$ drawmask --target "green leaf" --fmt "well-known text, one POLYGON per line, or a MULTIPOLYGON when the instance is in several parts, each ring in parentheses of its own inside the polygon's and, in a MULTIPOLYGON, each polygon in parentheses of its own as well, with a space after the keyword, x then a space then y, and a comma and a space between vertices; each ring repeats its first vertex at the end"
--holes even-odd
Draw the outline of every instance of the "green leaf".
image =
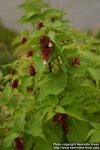
POLYGON ((99 87, 100 75, 100 71, 99 73, 96 69, 92 68, 88 68, 88 70, 90 74, 96 82, 97 86, 98 87, 99 87))
MULTIPOLYGON (((87 105, 83 106, 84 110, 88 112, 88 113, 92 113, 99 112, 100 110, 100 105, 98 108, 99 103, 98 105, 96 104, 94 103, 96 102, 89 102, 91 103, 87 103, 87 105), (92 109, 91 110, 91 108, 92 108, 92 109)), ((93 100, 95 100, 94 98, 93 100)))
POLYGON ((81 120, 72 119, 72 117, 69 121, 68 126, 69 124, 69 131, 67 135, 68 141, 69 142, 85 142, 85 139, 88 134, 88 133, 90 129, 89 124, 87 122, 79 121, 81 120))
POLYGON ((55 112, 53 110, 47 113, 46 121, 50 120, 51 119, 55 116, 55 112))
POLYGON ((53 144, 51 143, 60 143, 63 139, 63 131, 61 127, 61 126, 54 124, 54 122, 52 121, 48 121, 44 126, 44 130, 46 138, 51 145, 53 144))
POLYGON ((53 107, 54 107, 58 104, 59 100, 58 96, 54 95, 49 95, 48 97, 47 95, 46 101, 46 105, 53 107))
POLYGON ((57 106, 55 110, 55 112, 60 113, 65 113, 66 115, 66 112, 63 107, 59 106, 57 106))
POLYGON ((35 146, 34 149, 35 150, 52 150, 52 146, 46 141, 42 139, 41 139, 37 141, 35 146))
POLYGON ((45 107, 43 110, 41 118, 42 120, 48 113, 52 112, 52 107, 45 107))
POLYGON ((8 133, 4 141, 4 145, 6 145, 6 147, 10 147, 12 144, 15 138, 16 138, 20 135, 19 134, 14 132, 10 132, 9 135, 8 133))
POLYGON ((100 123, 98 123, 94 121, 89 121, 90 125, 97 130, 100 130, 100 123))
POLYGON ((38 114, 33 115, 32 120, 29 122, 28 123, 25 128, 25 132, 28 134, 33 136, 34 137, 40 137, 45 138, 43 134, 42 127, 41 117, 40 113, 36 113, 38 114))
POLYGON ((19 112, 15 114, 14 119, 13 126, 13 130, 16 132, 20 132, 24 130, 25 122, 26 124, 25 117, 26 116, 25 112, 23 112, 19 111, 19 112))
POLYGON ((66 86, 67 82, 67 78, 66 74, 62 73, 61 74, 53 75, 49 75, 43 79, 40 83, 40 93, 39 97, 40 101, 44 99, 43 98, 50 94, 57 95, 63 91, 66 86))
POLYGON ((60 102, 61 107, 62 106, 65 106, 70 104, 74 102, 76 100, 74 99, 76 98, 72 97, 65 96, 60 102))
POLYGON ((73 105, 71 104, 65 107, 65 109, 64 109, 68 115, 79 120, 83 121, 87 121, 82 113, 82 109, 80 105, 81 104, 76 103, 74 104, 73 102, 73 105))
POLYGON ((23 77, 21 81, 21 85, 20 87, 21 93, 22 91, 25 95, 27 88, 27 87, 31 86, 33 83, 32 78, 30 77, 23 77))
POLYGON ((0 102, 1 104, 5 104, 9 103, 9 102, 13 96, 13 92, 11 87, 8 85, 7 85, 4 90, 3 93, 2 100, 0 102))
MULTIPOLYGON (((33 59, 33 60, 35 63, 35 67, 37 72, 40 73, 44 71, 45 67, 44 63, 43 65, 43 61, 42 57, 38 56, 34 56, 33 59)), ((39 73, 39 75, 40 75, 40 74, 39 73)))
POLYGON ((34 139, 33 136, 32 136, 25 134, 24 139, 24 150, 28 150, 31 149, 34 143, 34 139))
POLYGON ((55 32, 53 31, 49 31, 48 33, 48 37, 50 37, 50 38, 54 43, 55 41, 55 32))
POLYGON ((51 9, 53 8, 46 10, 43 14, 44 19, 49 18, 56 17, 60 18, 63 14, 61 10, 55 9, 51 9))
POLYGON ((94 132, 92 132, 92 136, 90 138, 90 142, 95 142, 99 143, 100 141, 100 130, 96 131, 98 130, 94 130, 94 132))

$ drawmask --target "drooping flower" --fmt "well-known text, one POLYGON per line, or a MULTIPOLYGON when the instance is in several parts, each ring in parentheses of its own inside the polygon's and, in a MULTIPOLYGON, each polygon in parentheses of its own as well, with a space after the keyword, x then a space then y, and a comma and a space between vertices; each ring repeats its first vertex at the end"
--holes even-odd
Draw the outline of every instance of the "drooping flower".
POLYGON ((52 52, 52 48, 48 47, 46 48, 45 48, 42 50, 42 54, 43 60, 48 61, 49 58, 52 52))
POLYGON ((32 57, 33 55, 33 51, 31 50, 27 52, 27 57, 32 57))
POLYGON ((58 123, 61 123, 63 117, 61 113, 57 113, 54 117, 54 121, 58 123))
POLYGON ((67 114, 57 113, 54 117, 54 119, 53 119, 56 123, 60 124, 65 134, 67 134, 68 130, 68 126, 67 123, 68 119, 68 115, 67 114))
POLYGON ((15 144, 16 150, 24 150, 24 143, 22 138, 16 138, 15 140, 15 144))
POLYGON ((45 48, 49 47, 49 44, 51 47, 52 42, 48 36, 45 35, 40 38, 40 42, 41 48, 45 48), (50 43, 51 43, 51 44, 50 45, 50 43))
POLYGON ((15 89, 18 87, 18 79, 16 79, 11 83, 11 87, 15 89))
POLYGON ((28 68, 29 72, 31 76, 35 76, 36 72, 35 68, 33 64, 31 64, 28 68))
POLYGON ((76 57, 72 59, 72 65, 80 65, 80 58, 78 57, 76 57))

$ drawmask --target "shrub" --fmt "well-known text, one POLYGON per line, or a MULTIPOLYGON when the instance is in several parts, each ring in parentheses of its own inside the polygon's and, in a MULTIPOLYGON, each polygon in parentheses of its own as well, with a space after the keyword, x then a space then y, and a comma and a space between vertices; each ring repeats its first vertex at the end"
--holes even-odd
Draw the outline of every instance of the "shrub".
POLYGON ((52 150, 52 143, 66 142, 100 142, 100 71, 100 50, 95 47, 97 40, 94 38, 89 36, 85 33, 81 33, 71 28, 68 22, 63 19, 64 13, 60 10, 52 8, 43 2, 39 0, 29 0, 20 6, 25 9, 25 15, 19 20, 22 22, 32 23, 33 28, 32 32, 24 32, 22 40, 23 41, 17 49, 16 52, 23 51, 21 56, 17 60, 7 66, 11 68, 10 72, 7 76, 3 77, 3 89, 0 95, 0 121, 1 149, 6 150, 10 150, 15 148, 17 150, 52 150))

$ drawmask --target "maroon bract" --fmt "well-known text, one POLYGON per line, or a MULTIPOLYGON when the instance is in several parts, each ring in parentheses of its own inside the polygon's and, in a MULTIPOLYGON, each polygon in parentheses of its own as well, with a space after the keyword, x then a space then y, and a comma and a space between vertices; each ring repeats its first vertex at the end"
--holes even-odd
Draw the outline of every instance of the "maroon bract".
POLYGON ((42 54, 43 60, 48 61, 49 58, 51 54, 52 50, 52 48, 48 47, 46 48, 45 48, 42 50, 42 54))
POLYGON ((46 48, 49 47, 49 44, 51 41, 48 36, 45 35, 41 37, 40 40, 40 44, 42 48, 46 48))
POLYGON ((28 39, 25 37, 23 37, 21 41, 21 44, 25 44, 26 43, 28 39))
POLYGON ((41 23, 40 21, 37 25, 37 28, 40 29, 45 26, 44 25, 42 22, 41 23))
POLYGON ((31 49, 28 53, 27 51, 27 57, 32 57, 33 55, 33 51, 31 49))
POLYGON ((69 130, 67 123, 67 122, 63 124, 62 123, 62 128, 65 134, 67 134, 69 130))
POLYGON ((68 130, 68 126, 67 123, 68 119, 68 115, 60 113, 57 113, 54 117, 54 121, 60 124, 65 134, 67 134, 68 130))
POLYGON ((63 118, 62 114, 61 113, 57 113, 54 117, 54 121, 58 123, 62 123, 61 122, 63 118))
POLYGON ((15 141, 16 150, 24 150, 24 143, 22 138, 16 138, 15 141))
POLYGON ((31 64, 28 69, 29 69, 29 72, 31 76, 35 76, 36 72, 35 68, 33 64, 31 64))
POLYGON ((80 58, 78 57, 74 58, 72 60, 72 65, 80 65, 80 58))
POLYGON ((16 88, 18 87, 18 80, 16 79, 11 83, 11 87, 15 89, 16 88))

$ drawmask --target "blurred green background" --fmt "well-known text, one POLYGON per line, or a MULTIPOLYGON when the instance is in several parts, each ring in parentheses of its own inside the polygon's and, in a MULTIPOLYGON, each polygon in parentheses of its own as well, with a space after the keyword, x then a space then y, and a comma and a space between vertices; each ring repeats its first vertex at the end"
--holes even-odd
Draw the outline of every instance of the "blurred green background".
POLYGON ((17 32, 13 31, 15 30, 9 29, 3 25, 1 19, 0 21, 0 70, 4 70, 3 65, 8 64, 6 63, 12 62, 15 58, 14 54, 13 56, 14 51, 14 47, 12 45, 13 40, 14 40, 17 35, 17 32))

